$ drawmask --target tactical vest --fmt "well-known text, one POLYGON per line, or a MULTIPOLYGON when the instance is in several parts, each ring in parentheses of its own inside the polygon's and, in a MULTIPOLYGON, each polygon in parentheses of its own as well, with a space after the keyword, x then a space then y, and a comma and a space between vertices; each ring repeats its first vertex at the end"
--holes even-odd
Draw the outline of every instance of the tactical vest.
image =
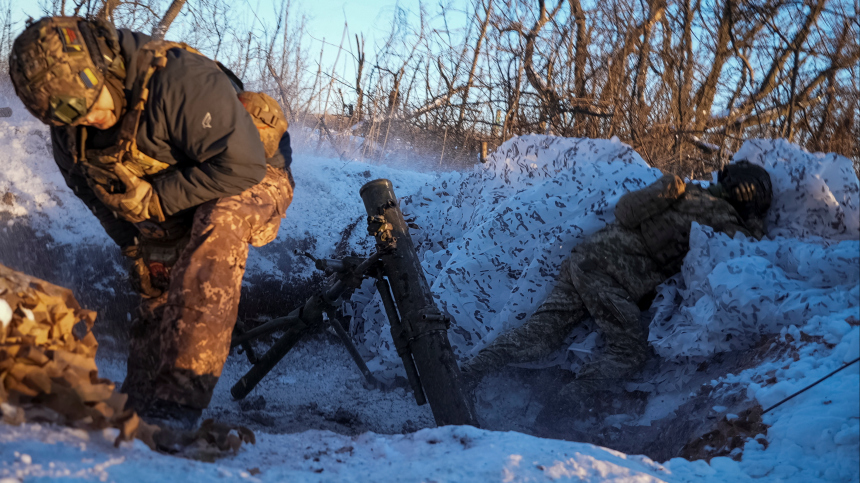
POLYGON ((113 172, 115 164, 120 163, 138 178, 147 178, 166 170, 175 169, 171 165, 157 160, 141 152, 137 145, 137 137, 140 120, 149 96, 149 84, 154 73, 158 70, 166 66, 167 60, 166 54, 169 49, 180 48, 202 56, 197 50, 185 44, 166 41, 150 41, 142 47, 138 61, 138 72, 145 72, 135 82, 127 112, 121 117, 117 144, 104 149, 86 149, 86 129, 78 127, 76 139, 77 149, 75 153, 78 165, 91 186, 95 184, 103 186, 110 193, 120 192, 125 188, 113 172))
MULTIPOLYGON (((174 166, 160 161, 145 154, 138 149, 137 140, 139 124, 149 96, 149 85, 154 73, 167 65, 167 52, 177 47, 201 56, 203 54, 184 43, 165 41, 151 41, 142 46, 138 59, 138 72, 144 72, 135 80, 127 112, 121 117, 117 143, 113 146, 103 149, 87 149, 86 144, 86 128, 78 128, 75 136, 70 137, 76 145, 71 151, 76 159, 76 165, 90 186, 101 185, 110 193, 122 192, 125 186, 114 173, 114 166, 119 162, 134 175, 146 179, 160 173, 178 169, 174 166)), ((272 156, 273 131, 283 133, 287 128, 287 122, 276 101, 263 93, 241 93, 241 81, 219 63, 215 63, 228 75, 239 93, 239 97, 259 131, 268 156, 272 156)), ((144 237, 165 240, 178 240, 184 237, 190 223, 184 219, 170 219, 162 223, 147 221, 136 225, 144 237)), ((274 140, 275 147, 280 137, 274 140)))

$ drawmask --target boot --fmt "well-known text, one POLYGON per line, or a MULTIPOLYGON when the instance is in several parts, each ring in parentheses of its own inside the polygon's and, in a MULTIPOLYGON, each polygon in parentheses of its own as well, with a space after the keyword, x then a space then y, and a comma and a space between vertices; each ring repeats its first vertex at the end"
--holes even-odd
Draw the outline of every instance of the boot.
POLYGON ((139 413, 140 417, 149 424, 153 424, 165 428, 169 428, 181 431, 190 431, 194 429, 198 420, 202 413, 202 409, 192 407, 166 400, 160 399, 156 399, 139 413))

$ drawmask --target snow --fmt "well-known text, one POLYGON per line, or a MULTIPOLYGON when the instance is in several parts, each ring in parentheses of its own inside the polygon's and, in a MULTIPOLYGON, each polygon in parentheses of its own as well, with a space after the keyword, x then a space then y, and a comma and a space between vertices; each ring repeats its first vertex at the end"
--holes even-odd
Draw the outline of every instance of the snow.
MULTIPOLYGON (((428 408, 415 406, 407 392, 366 389, 343 349, 324 335, 302 342, 248 398, 263 397, 269 406, 261 414, 271 419, 255 428, 258 443, 210 464, 152 453, 138 442, 112 448, 113 435, 36 424, 0 425, 0 481, 98 480, 103 481, 204 481, 226 479, 257 481, 666 481, 670 482, 787 481, 857 481, 860 473, 860 371, 855 364, 763 416, 769 432, 745 443, 740 461, 725 457, 691 462, 677 457, 663 463, 587 444, 537 438, 519 432, 457 427, 433 428, 428 408), (362 423, 347 429, 329 421, 344 412, 362 423)), ((357 191, 364 182, 383 176, 393 180, 405 214, 419 226, 413 233, 437 302, 455 321, 450 338, 461 357, 478 350, 503 331, 525 321, 551 288, 558 264, 575 244, 613 220, 612 207, 622 194, 643 187, 661 175, 618 140, 565 139, 534 135, 513 139, 494 153, 487 164, 466 172, 435 173, 300 154, 294 160, 297 193, 276 243, 250 253, 247 276, 307 277, 311 265, 291 253, 296 247, 322 257, 353 251, 366 254, 371 246, 363 225, 364 212, 357 191)), ((735 239, 695 226, 683 272, 661 287, 652 322, 652 345, 666 362, 646 382, 652 393, 645 415, 624 424, 645 424, 671 413, 702 385, 742 387, 744 396, 766 408, 860 355, 860 186, 848 159, 832 154, 809 153, 784 141, 749 140, 735 156, 765 166, 774 180, 775 195, 767 240, 735 239), (734 374, 695 374, 698 361, 715 354, 747 350, 765 334, 775 334, 785 350, 734 374)), ((12 192, 12 203, 0 203, 0 211, 11 223, 28 222, 59 246, 111 245, 96 221, 66 188, 49 155, 45 128, 18 112, 0 127, 0 195, 12 192)), ((353 297, 353 332, 372 369, 389 379, 400 370, 375 293, 367 287, 353 297)), ((241 358, 232 357, 206 416, 230 418, 241 406, 229 398, 229 386, 249 365, 241 358)), ((571 336, 569 349, 545 364, 572 368, 601 349, 586 327, 571 336)), ((529 389, 506 386, 493 417, 520 421, 535 417, 520 404, 529 389)), ((102 376, 121 380, 124 368, 103 355, 99 361, 102 376)), ((741 408, 709 406, 722 415, 737 414, 741 408)))
POLYGON ((394 169, 384 165, 376 165, 308 155, 294 155, 292 169, 296 184, 293 200, 282 223, 277 240, 260 249, 251 250, 247 267, 248 273, 263 274, 283 279, 309 276, 315 271, 307 259, 293 254, 291 249, 300 247, 318 258, 330 258, 335 256, 337 246, 343 242, 353 241, 345 244, 349 251, 367 252, 372 240, 366 235, 366 213, 358 191, 366 182, 380 178, 388 178, 392 183, 396 194, 413 192, 433 179, 434 174, 394 169), (355 223, 352 236, 343 241, 345 229, 355 223))
POLYGON ((227 479, 254 482, 306 482, 329 481, 345 482, 450 481, 476 482, 493 481, 553 481, 574 479, 583 482, 646 482, 679 481, 663 466, 641 456, 631 456, 587 444, 545 440, 515 433, 495 433, 468 427, 449 427, 426 429, 406 435, 384 436, 372 433, 349 437, 322 431, 312 431, 291 435, 259 435, 257 445, 246 449, 236 456, 222 459, 213 464, 179 459, 151 452, 141 442, 125 443, 118 450, 112 447, 112 434, 91 433, 33 425, 5 429, 0 435, 0 475, 8 475, 18 481, 52 481, 62 479, 115 481, 207 481, 227 479), (32 455, 31 463, 25 462, 25 455, 32 455))
POLYGON ((845 313, 845 317, 858 313, 858 299, 860 295, 860 241, 848 240, 835 243, 811 243, 779 237, 772 240, 758 241, 739 235, 734 239, 694 223, 690 238, 690 248, 680 277, 662 286, 658 298, 658 311, 651 323, 649 339, 658 354, 668 359, 690 356, 711 356, 716 353, 751 348, 764 334, 777 333, 782 327, 799 324, 816 316, 845 313), (678 308, 674 302, 677 297, 683 300, 678 308))
MULTIPOLYGON (((411 233, 423 252, 423 268, 439 305, 457 322, 450 337, 455 350, 464 357, 477 352, 504 331, 524 323, 553 287, 558 265, 576 244, 614 219, 612 208, 622 194, 643 187, 661 176, 626 145, 612 140, 568 139, 529 134, 508 142, 470 173, 447 173, 402 202, 405 216, 414 218, 420 229, 411 233)), ((780 325, 796 324, 817 312, 857 306, 857 293, 851 289, 860 281, 860 247, 860 185, 847 157, 808 153, 784 141, 747 141, 735 157, 762 165, 771 173, 775 196, 767 221, 771 241, 723 241, 728 238, 719 234, 708 247, 696 228, 691 235, 691 251, 682 276, 689 284, 680 313, 668 315, 675 310, 676 279, 665 285, 658 299, 665 301, 652 326, 652 338, 663 339, 655 346, 662 356, 703 355, 742 348, 759 340, 751 335, 776 331, 780 325), (719 348, 708 348, 697 340, 709 331, 713 340, 731 334, 733 339, 719 348), (813 294, 824 294, 813 308, 800 307, 813 294), (734 302, 724 304, 715 321, 715 296, 734 302), (703 298, 701 290, 719 291, 703 298), (746 315, 740 320, 732 319, 736 311, 746 315), (736 271, 744 273, 748 280, 740 281, 736 271), (752 302, 771 300, 768 306, 752 302), (796 245, 794 238, 809 240, 796 245), (847 241, 830 247, 834 240, 847 241)), ((390 378, 401 371, 379 296, 364 295, 372 300, 363 309, 355 308, 366 353, 375 356, 371 366, 390 378)), ((569 355, 544 362, 543 366, 566 363, 573 370, 592 357, 601 342, 587 323, 570 337, 569 355)))
MULTIPOLYGON (((558 265, 577 243, 614 220, 613 206, 623 194, 647 186, 661 175, 628 146, 612 140, 569 139, 529 134, 507 142, 490 156, 488 162, 466 173, 446 173, 401 202, 404 217, 413 217, 420 229, 411 233, 423 254, 423 268, 438 304, 457 324, 449 336, 457 354, 466 355, 481 349, 501 332, 524 323, 551 290, 558 265)), ((357 330, 364 339, 364 349, 375 357, 371 366, 390 378, 401 371, 379 296, 374 297, 366 307, 354 309, 358 319, 357 330)))
POLYGON ((11 223, 17 218, 26 218, 38 230, 50 233, 58 244, 67 245, 82 243, 106 244, 109 239, 99 223, 67 187, 63 178, 50 156, 50 137, 45 126, 28 115, 24 117, 20 108, 15 110, 13 117, 0 122, 0 163, 4 168, 0 174, 0 194, 11 194, 10 200, 0 203, 0 213, 13 216, 11 223))
POLYGON ((745 159, 768 170, 771 176, 775 196, 767 221, 770 236, 809 238, 823 238, 837 240, 860 238, 860 188, 850 160, 837 154, 809 153, 781 139, 777 140, 748 140, 734 156, 735 160, 745 159))

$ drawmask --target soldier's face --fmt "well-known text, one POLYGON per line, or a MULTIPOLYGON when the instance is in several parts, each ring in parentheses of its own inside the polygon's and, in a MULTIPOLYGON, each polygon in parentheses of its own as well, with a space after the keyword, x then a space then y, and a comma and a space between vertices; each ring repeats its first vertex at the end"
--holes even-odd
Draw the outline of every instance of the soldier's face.
POLYGON ((107 87, 103 87, 96 102, 93 106, 90 111, 79 124, 93 127, 97 129, 104 130, 109 128, 115 125, 117 121, 113 99, 108 90, 107 87))

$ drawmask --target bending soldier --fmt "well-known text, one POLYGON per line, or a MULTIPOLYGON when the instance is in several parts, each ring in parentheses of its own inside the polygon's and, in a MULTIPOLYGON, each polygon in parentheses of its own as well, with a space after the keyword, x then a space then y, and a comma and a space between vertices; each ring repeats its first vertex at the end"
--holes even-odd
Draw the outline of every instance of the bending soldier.
POLYGON ((524 325, 502 334, 461 367, 467 382, 473 387, 487 374, 508 364, 533 362, 546 357, 559 348, 568 334, 590 314, 605 341, 605 351, 600 358, 585 365, 576 375, 576 380, 561 390, 560 400, 585 402, 599 391, 633 375, 642 368, 648 355, 647 335, 640 322, 640 309, 646 309, 652 300, 657 286, 680 271, 684 257, 689 249, 689 235, 693 220, 732 236, 739 232, 759 239, 764 235, 762 219, 770 205, 772 194, 770 178, 765 169, 740 160, 719 172, 718 182, 706 189, 671 175, 664 176, 650 186, 622 197, 615 208, 616 222, 605 227, 574 248, 570 256, 562 263, 556 285, 548 297, 524 325))
POLYGON ((129 402, 145 419, 158 420, 177 426, 192 426, 209 402, 229 350, 249 243, 257 247, 273 241, 293 195, 287 122, 277 102, 263 94, 243 92, 241 82, 229 70, 182 44, 152 40, 144 34, 116 29, 107 22, 70 17, 48 17, 30 24, 14 42, 9 69, 17 93, 30 112, 50 127, 55 160, 69 187, 83 200, 130 261, 132 282, 143 298, 140 313, 132 325, 128 372, 122 391, 129 393, 129 402))

